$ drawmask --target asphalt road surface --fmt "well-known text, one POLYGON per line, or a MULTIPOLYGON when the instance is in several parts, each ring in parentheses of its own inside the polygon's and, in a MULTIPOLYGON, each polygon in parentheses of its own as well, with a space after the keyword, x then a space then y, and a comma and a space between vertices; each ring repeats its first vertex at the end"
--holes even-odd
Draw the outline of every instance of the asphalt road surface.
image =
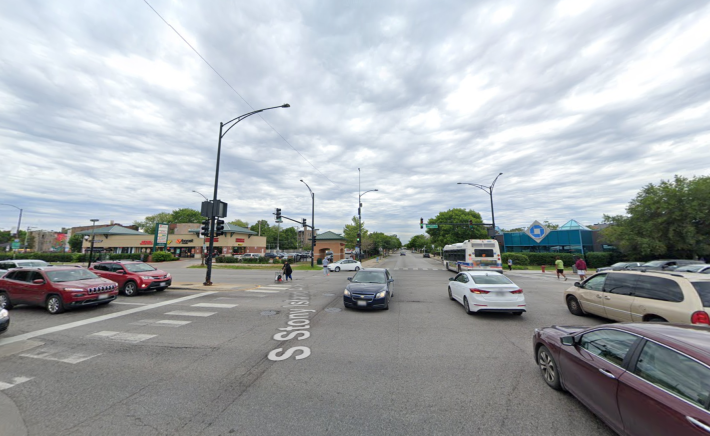
MULTIPOLYGON (((228 285, 217 289, 177 290, 120 298, 107 306, 76 310, 52 317, 41 308, 21 307, 13 308, 11 329, 0 337, 0 434, 59 435, 397 435, 611 435, 615 434, 569 394, 554 391, 545 385, 534 362, 531 341, 534 328, 551 325, 601 324, 605 319, 571 316, 561 300, 561 291, 573 282, 558 282, 552 274, 514 272, 508 274, 525 292, 529 311, 521 317, 504 314, 467 315, 461 305, 447 298, 447 279, 455 274, 444 270, 438 261, 410 253, 384 258, 377 266, 389 268, 395 278, 395 293, 389 311, 358 311, 344 308, 341 295, 351 273, 294 272, 294 282, 273 283, 273 271, 214 270, 213 281, 228 285)), ((205 270, 185 269, 182 263, 159 265, 181 282, 202 283, 205 270)))

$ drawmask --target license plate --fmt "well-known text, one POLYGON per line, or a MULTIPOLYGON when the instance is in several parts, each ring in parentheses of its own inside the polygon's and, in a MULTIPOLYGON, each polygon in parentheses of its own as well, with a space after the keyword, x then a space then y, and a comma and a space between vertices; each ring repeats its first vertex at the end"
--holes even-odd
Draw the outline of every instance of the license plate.
POLYGON ((98 297, 99 300, 106 299, 109 297, 109 294, 100 294, 98 297))
POLYGON ((367 302, 362 300, 359 300, 357 303, 358 306, 366 306, 367 304, 367 302))
POLYGON ((165 286, 166 284, 166 282, 162 282, 158 285, 161 286, 165 286))

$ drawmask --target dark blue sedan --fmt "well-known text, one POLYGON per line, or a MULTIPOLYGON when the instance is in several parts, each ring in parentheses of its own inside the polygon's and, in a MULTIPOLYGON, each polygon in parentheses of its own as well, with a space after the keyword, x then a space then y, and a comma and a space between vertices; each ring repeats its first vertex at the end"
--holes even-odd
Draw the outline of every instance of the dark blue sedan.
POLYGON ((344 292, 344 306, 350 308, 375 308, 388 310, 391 299, 393 295, 394 281, 388 269, 379 268, 369 268, 358 271, 353 277, 349 277, 350 284, 348 284, 344 292))

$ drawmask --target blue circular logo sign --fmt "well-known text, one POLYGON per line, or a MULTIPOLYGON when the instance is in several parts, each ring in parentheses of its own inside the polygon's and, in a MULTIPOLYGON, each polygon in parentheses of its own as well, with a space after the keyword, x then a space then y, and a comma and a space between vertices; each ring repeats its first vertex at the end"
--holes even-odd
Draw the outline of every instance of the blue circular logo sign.
POLYGON ((530 226, 529 232, 533 237, 538 238, 542 238, 545 234, 545 229, 543 226, 539 225, 535 225, 531 227, 530 226))

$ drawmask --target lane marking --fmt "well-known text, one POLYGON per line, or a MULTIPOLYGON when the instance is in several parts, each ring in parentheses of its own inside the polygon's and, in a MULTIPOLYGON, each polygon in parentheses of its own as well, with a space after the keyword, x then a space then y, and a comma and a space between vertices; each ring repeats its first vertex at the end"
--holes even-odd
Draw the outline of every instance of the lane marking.
POLYGON ((98 316, 96 317, 39 330, 6 338, 0 339, 0 346, 9 344, 56 332, 67 330, 73 328, 95 323, 120 317, 149 310, 156 308, 186 301, 217 293, 217 291, 209 291, 203 293, 197 294, 157 303, 151 305, 138 307, 120 312, 98 316))
POLYGON ((203 317, 207 317, 216 314, 216 312, 203 312, 183 311, 172 311, 164 314, 167 315, 188 316, 203 317))
POLYGON ((189 324, 191 321, 164 320, 152 320, 143 320, 132 323, 130 325, 149 326, 147 325, 154 326, 178 327, 189 324))
POLYGON ((147 304, 147 303, 126 302, 117 302, 115 301, 111 304, 118 305, 132 305, 143 306, 147 304))
POLYGON ((281 291, 271 290, 254 289, 252 290, 247 290, 244 292, 259 293, 278 293, 281 291))
POLYGON ((132 343, 138 343, 157 336, 157 335, 138 334, 132 333, 119 332, 111 331, 102 331, 89 335, 89 337, 95 337, 106 338, 114 341, 132 343))
POLYGON ((79 353, 67 354, 60 351, 40 350, 34 353, 21 354, 18 356, 44 360, 55 361, 72 364, 76 364, 100 355, 102 354, 100 353, 92 355, 79 353))
POLYGON ((238 306, 238 304, 213 303, 199 303, 191 305, 191 307, 196 307, 215 308, 233 308, 238 306))
POLYGON ((0 391, 7 389, 24 382, 31 380, 34 377, 14 377, 11 383, 0 382, 0 391))

